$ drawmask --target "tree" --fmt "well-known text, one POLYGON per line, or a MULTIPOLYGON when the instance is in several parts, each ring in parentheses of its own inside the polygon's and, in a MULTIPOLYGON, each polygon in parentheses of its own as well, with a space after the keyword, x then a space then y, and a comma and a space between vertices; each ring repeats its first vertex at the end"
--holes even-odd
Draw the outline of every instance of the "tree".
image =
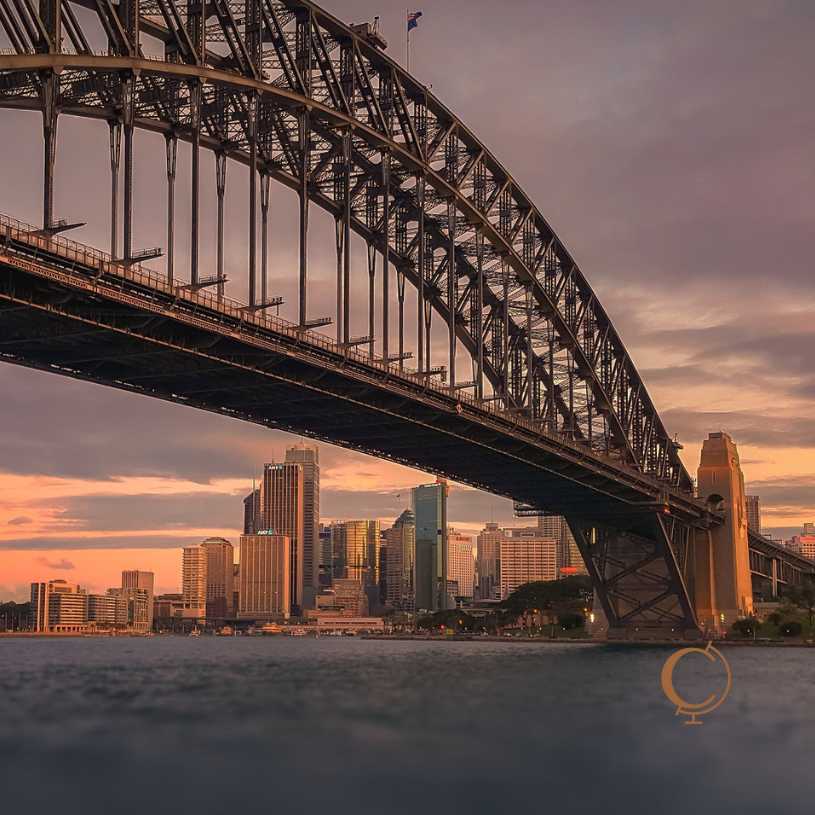
POLYGON ((758 620, 754 617, 747 617, 734 622, 732 626, 732 630, 739 635, 747 637, 754 637, 756 634, 760 625, 758 620))
POLYGON ((809 626, 812 627, 815 616, 815 580, 807 577, 801 585, 792 587, 787 593, 787 597, 797 606, 808 613, 809 626))
POLYGON ((499 605, 499 609, 507 612, 516 618, 527 612, 550 611, 557 613, 581 612, 592 593, 591 580, 586 576, 577 575, 554 581, 540 581, 528 583, 519 587, 499 605))
POLYGON ((476 624, 474 618, 461 610, 449 609, 435 612, 435 613, 421 617, 417 623, 418 628, 431 629, 437 629, 442 627, 456 631, 472 631, 476 624))
POLYGON ((31 602, 17 603, 11 601, 6 603, 0 603, 0 630, 25 630, 31 627, 31 602))
POLYGON ((792 637, 800 636, 802 632, 802 626, 800 622, 796 621, 788 621, 781 624, 780 631, 783 636, 792 637))
POLYGON ((570 630, 582 628, 585 624, 585 617, 580 613, 575 613, 569 612, 558 616, 558 624, 565 630, 570 630))

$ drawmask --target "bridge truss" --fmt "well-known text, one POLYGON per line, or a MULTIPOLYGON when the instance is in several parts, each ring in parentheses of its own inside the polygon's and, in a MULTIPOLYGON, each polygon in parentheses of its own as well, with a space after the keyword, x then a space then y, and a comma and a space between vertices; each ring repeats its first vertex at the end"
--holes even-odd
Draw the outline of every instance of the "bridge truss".
MULTIPOLYGON (((105 268, 83 267, 96 280, 123 273, 151 254, 138 251, 134 241, 134 133, 138 128, 165 135, 167 186, 166 283, 174 293, 215 290, 215 308, 224 308, 224 193, 228 160, 250 168, 245 315, 261 315, 281 301, 268 291, 268 230, 272 179, 298 193, 298 331, 301 338, 319 336, 315 329, 334 322, 333 352, 356 359, 361 355, 383 383, 399 375, 444 398, 446 407, 460 417, 465 407, 511 423, 520 445, 528 438, 556 440, 564 461, 577 451, 579 476, 559 470, 564 490, 478 478, 417 454, 392 457, 509 495, 533 508, 567 515, 611 620, 623 625, 645 623, 696 626, 681 567, 688 528, 711 522, 709 514, 693 497, 693 484, 617 332, 572 256, 517 183, 463 122, 383 52, 362 28, 348 26, 305 0, 119 0, 0 0, 0 28, 12 49, 0 57, 0 106, 42 113, 44 160, 42 239, 47 242, 66 225, 54 218, 54 181, 59 116, 74 115, 105 121, 110 131, 111 240, 105 268), (309 212, 314 205, 333 215, 336 229, 336 311, 330 320, 312 314, 309 298, 309 212), (182 279, 174 265, 177 141, 191 143, 190 264, 182 279), (216 156, 218 227, 215 268, 205 269, 200 256, 201 149, 213 151, 216 156), (352 236, 367 246, 368 334, 351 336, 352 236), (577 499, 583 489, 604 493, 604 509, 577 499), (405 331, 405 302, 415 299, 416 326, 405 331), (442 326, 446 337, 444 353, 432 342, 442 326)), ((18 229, 5 248, 24 254, 35 232, 18 229)), ((17 348, 12 360, 44 367, 49 361, 17 348)), ((329 428, 322 436, 365 450, 329 428)), ((297 429, 279 418, 264 421, 297 429)))

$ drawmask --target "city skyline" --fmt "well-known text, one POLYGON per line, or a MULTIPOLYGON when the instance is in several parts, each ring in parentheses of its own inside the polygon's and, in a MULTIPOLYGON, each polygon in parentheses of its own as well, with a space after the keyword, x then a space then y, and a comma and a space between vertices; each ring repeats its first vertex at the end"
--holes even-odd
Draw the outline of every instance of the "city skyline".
MULTIPOLYGON (((198 548, 205 540, 222 539, 234 543, 237 558, 239 540, 243 532, 244 499, 254 483, 260 491, 265 464, 256 467, 259 474, 254 481, 235 480, 229 486, 228 524, 199 529, 188 527, 175 543, 169 535, 159 547, 117 547, 106 551, 105 569, 99 570, 98 549, 78 547, 30 550, 5 549, 0 538, 0 600, 24 601, 29 599, 31 580, 71 579, 82 572, 82 584, 91 592, 103 592, 123 570, 144 568, 145 561, 156 576, 155 595, 177 592, 183 583, 178 553, 186 547, 198 548), (3 576, 10 573, 11 565, 19 577, 17 583, 5 584, 3 576)), ((448 487, 448 505, 458 506, 460 515, 452 515, 448 509, 447 529, 472 537, 473 545, 489 523, 494 525, 501 531, 523 528, 530 530, 537 524, 547 530, 551 524, 549 519, 526 519, 515 516, 510 502, 495 496, 485 495, 496 502, 488 518, 479 513, 480 498, 486 494, 465 485, 450 483, 448 487), (502 513, 496 522, 496 509, 502 513), (458 520, 462 515, 473 520, 458 520)), ((424 474, 401 466, 406 486, 390 486, 390 492, 379 493, 398 505, 396 513, 366 519, 378 524, 383 533, 390 528, 404 511, 411 508, 411 494, 416 485, 424 474)), ((747 508, 760 506, 762 531, 781 541, 788 542, 798 536, 811 535, 812 521, 803 520, 800 524, 782 528, 769 527, 764 521, 765 505, 762 495, 751 495, 747 508)), ((297 437, 297 442, 287 443, 269 459, 284 461, 287 449, 314 447, 321 451, 331 446, 297 437)), ((359 514, 345 516, 321 514, 317 526, 329 526, 359 520, 359 514)), ((195 485, 195 495, 204 500, 214 495, 221 496, 222 483, 195 485)), ((319 496, 331 495, 331 487, 326 490, 324 484, 336 484, 331 474, 326 479, 325 468, 320 468, 323 485, 317 491, 319 496)), ((346 491, 338 491, 337 501, 346 498, 346 491)), ((153 485, 162 483, 160 479, 144 479, 153 485)), ((576 554, 574 540, 566 546, 576 554)), ((540 533, 544 538, 550 535, 549 531, 540 533)), ((117 494, 113 484, 112 496, 117 494)))
MULTIPOLYGON (((812 165, 806 159, 813 112, 799 103, 812 62, 804 16, 756 7, 735 19, 721 9, 654 8, 630 2, 628 12, 594 8, 588 15, 557 5, 547 15, 547 28, 560 32, 543 52, 535 46, 538 17, 532 4, 517 3, 514 15, 494 21, 499 30, 487 34, 459 2, 430 4, 414 55, 414 72, 465 118, 496 153, 513 157, 511 169, 580 259, 640 368, 669 431, 679 433, 685 464, 693 472, 706 431, 728 428, 740 446, 749 491, 762 496, 766 529, 787 538, 813 513, 814 424, 807 406, 814 385, 806 353, 815 330, 805 308, 809 291, 805 212, 811 211, 812 165), (520 67, 491 56, 474 81, 466 71, 447 73, 439 60, 442 44, 463 26, 467 48, 444 46, 446 58, 467 66, 472 43, 486 44, 495 33, 518 38, 517 55, 540 79, 521 100, 501 92, 520 67), (775 277, 771 296, 756 298, 755 291, 773 262, 767 248, 784 244, 788 253, 784 275, 775 277), (695 234, 703 245, 692 253, 680 235, 695 234), (754 240, 721 240, 718 235, 740 235, 748 229, 754 240), (759 188, 764 206, 760 219, 752 203, 759 188), (501 124, 511 118, 524 124, 510 132, 501 124), (681 88, 682 109, 672 103, 681 88), (539 161, 538 150, 557 161, 539 161), (534 150, 528 132, 539 134, 534 150), (485 95, 497 107, 484 109, 485 95), (736 274, 747 284, 733 287, 736 274)), ((0 434, 6 453, 0 474, 0 591, 25 596, 20 571, 35 568, 42 558, 70 574, 68 564, 97 570, 100 589, 127 552, 134 564, 148 548, 170 573, 173 548, 212 535, 237 538, 239 523, 192 525, 201 504, 214 513, 247 487, 254 460, 270 459, 295 437, 4 364, 0 377, 6 398, 0 408, 0 434), (123 523, 123 505, 150 524, 123 523), (73 427, 70 439, 59 429, 73 427)), ((374 517, 389 523, 408 504, 395 498, 427 475, 325 445, 321 459, 324 518, 374 517)), ((2 164, 19 215, 36 219, 39 191, 24 175, 40 161, 39 121, 10 111, 0 125, 15 158, 2 164)), ((84 156, 83 143, 99 142, 87 164, 89 171, 106 172, 106 132, 65 116, 59 125, 66 150, 84 156)), ((476 532, 478 503, 495 505, 495 520, 511 522, 509 503, 480 493, 453 489, 450 521, 476 532)), ((90 224, 75 237, 105 245, 104 202, 86 201, 80 213, 90 224)), ((163 183, 163 166, 147 161, 149 135, 137 134, 135 160, 149 183, 163 183)), ((381 10, 370 0, 326 4, 343 19, 370 19, 381 10)), ((77 176, 68 161, 57 164, 57 198, 66 215, 77 176)), ((159 210, 140 219, 139 232, 162 244, 163 216, 159 210)), ((295 223, 289 207, 279 206, 272 226, 279 236, 295 223)), ((273 240, 272 268, 291 268, 295 257, 273 240)), ((380 21, 387 37, 401 26, 401 10, 386 10, 380 21)), ((230 179, 230 207, 242 206, 241 179, 230 179)), ((242 256, 242 237, 228 235, 227 256, 242 256)), ((334 266, 329 252, 317 259, 327 281, 334 266)), ((202 182, 213 184, 208 167, 202 182)))

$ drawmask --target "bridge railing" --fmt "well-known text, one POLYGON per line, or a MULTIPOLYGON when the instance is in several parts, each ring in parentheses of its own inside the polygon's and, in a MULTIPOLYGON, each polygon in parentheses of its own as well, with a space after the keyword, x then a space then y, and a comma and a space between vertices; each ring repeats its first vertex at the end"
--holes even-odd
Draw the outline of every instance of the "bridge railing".
MULTIPOLYGON (((338 357, 376 369, 397 380, 402 380, 471 408, 491 415, 572 449, 581 456, 607 463, 606 459, 585 445, 551 431, 543 424, 515 412, 505 410, 491 401, 483 400, 436 382, 428 375, 339 344, 325 335, 313 330, 303 330, 298 325, 280 317, 249 310, 245 304, 233 298, 215 295, 202 289, 192 290, 186 283, 171 285, 164 275, 139 263, 126 264, 113 258, 106 252, 61 236, 51 235, 36 227, 0 213, 0 236, 7 236, 32 248, 84 267, 97 270, 102 274, 120 278, 238 321, 290 337, 303 345, 309 345, 338 357)), ((615 466, 623 466, 637 476, 664 486, 646 474, 615 460, 615 466)))

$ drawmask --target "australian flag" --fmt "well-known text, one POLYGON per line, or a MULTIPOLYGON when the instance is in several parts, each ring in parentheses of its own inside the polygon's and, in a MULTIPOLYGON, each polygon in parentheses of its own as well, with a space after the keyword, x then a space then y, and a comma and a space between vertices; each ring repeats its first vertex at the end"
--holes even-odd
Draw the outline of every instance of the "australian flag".
POLYGON ((414 28, 418 27, 418 21, 421 16, 423 16, 423 11, 415 11, 417 12, 408 13, 407 18, 407 31, 409 32, 414 28))

